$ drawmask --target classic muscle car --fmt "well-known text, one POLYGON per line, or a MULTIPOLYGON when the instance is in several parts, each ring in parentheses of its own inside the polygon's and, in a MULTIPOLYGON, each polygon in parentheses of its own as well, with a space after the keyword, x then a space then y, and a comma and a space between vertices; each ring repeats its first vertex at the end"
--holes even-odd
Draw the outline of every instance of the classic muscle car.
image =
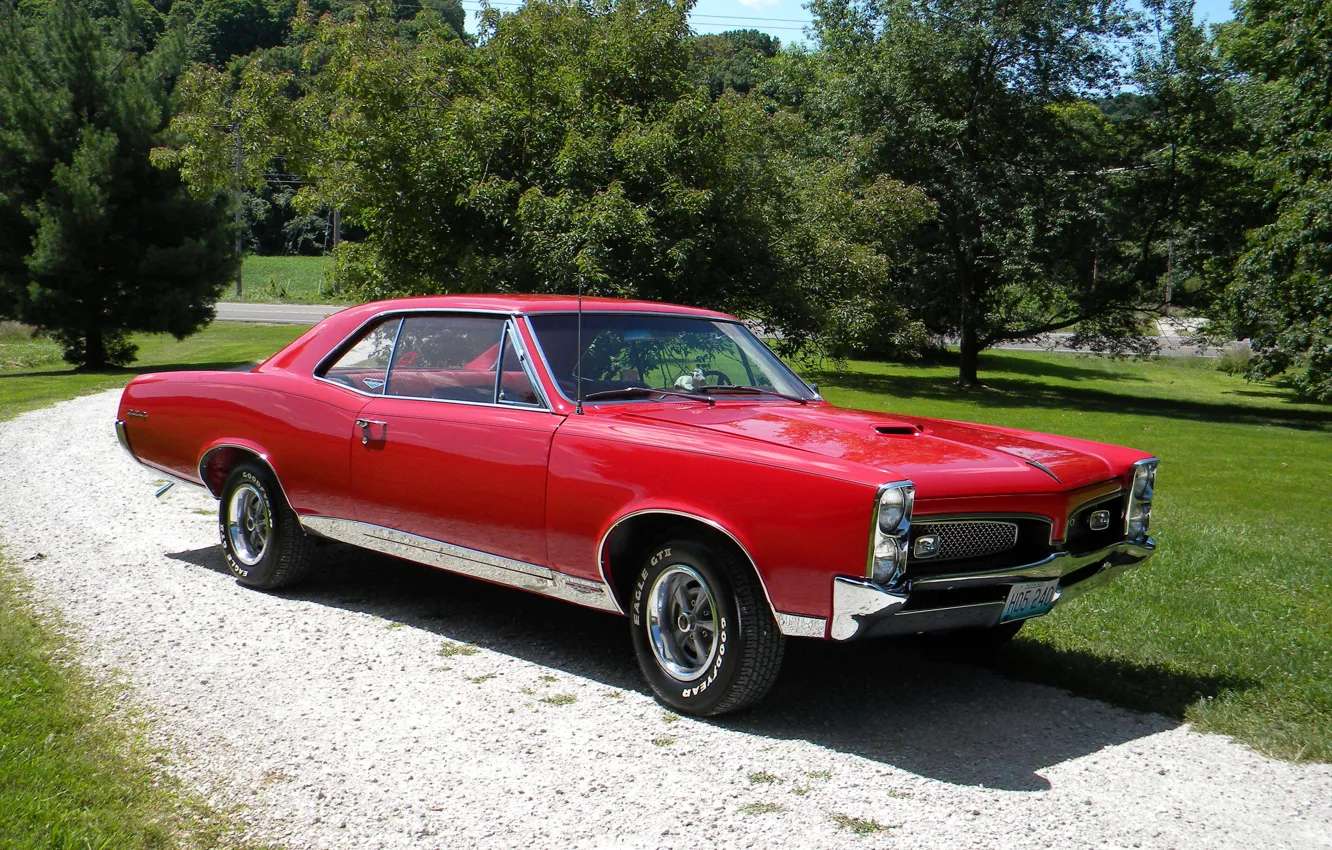
POLYGON ((1149 529, 1157 460, 1138 450, 1011 429, 833 407, 773 354, 745 324, 723 313, 663 304, 600 298, 493 296, 424 297, 372 303, 340 311, 249 372, 176 372, 138 376, 124 391, 115 428, 133 459, 173 479, 204 487, 219 501, 219 530, 227 564, 239 583, 263 590, 291 585, 315 566, 321 540, 342 542, 628 617, 640 666, 659 700, 676 710, 703 716, 737 710, 761 700, 778 674, 787 636, 835 640, 908 633, 942 633, 980 645, 1010 638, 1026 620, 1146 560, 1155 550, 1149 529))

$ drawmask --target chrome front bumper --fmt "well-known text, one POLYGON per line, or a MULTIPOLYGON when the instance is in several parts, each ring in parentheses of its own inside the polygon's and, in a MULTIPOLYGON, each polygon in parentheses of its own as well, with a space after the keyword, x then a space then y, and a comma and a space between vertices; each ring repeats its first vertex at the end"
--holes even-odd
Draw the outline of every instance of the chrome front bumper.
POLYGON ((1155 551, 1155 541, 1150 537, 1138 542, 1122 542, 1095 552, 1079 555, 1057 552, 1036 563, 998 570, 926 577, 908 581, 901 586, 885 587, 861 578, 834 577, 830 636, 839 642, 860 637, 996 626, 1005 604, 1003 599, 954 605, 912 607, 912 595, 925 592, 946 598, 950 591, 962 595, 982 588, 1000 588, 1023 582, 1061 578, 1056 604, 1112 580, 1125 571, 1149 559, 1155 551))

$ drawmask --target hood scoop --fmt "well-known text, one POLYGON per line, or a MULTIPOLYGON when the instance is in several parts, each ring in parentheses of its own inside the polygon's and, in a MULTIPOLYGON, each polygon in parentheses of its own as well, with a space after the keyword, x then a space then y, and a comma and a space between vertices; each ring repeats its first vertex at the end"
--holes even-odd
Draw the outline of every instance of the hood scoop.
POLYGON ((892 423, 875 426, 875 431, 880 434, 894 436, 913 436, 923 433, 924 429, 915 425, 903 423, 892 423))

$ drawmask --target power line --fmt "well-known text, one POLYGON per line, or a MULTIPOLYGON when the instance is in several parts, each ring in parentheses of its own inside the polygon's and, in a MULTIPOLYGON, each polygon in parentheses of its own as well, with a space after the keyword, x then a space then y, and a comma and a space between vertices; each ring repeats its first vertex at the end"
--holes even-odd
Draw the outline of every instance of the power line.
MULTIPOLYGON (((786 19, 752 16, 733 16, 690 13, 689 18, 694 19, 710 19, 781 23, 791 23, 807 25, 812 24, 812 19, 786 19)), ((499 7, 520 8, 527 4, 514 0, 491 0, 486 6, 493 7, 499 7)), ((464 2, 475 6, 467 11, 482 11, 485 7, 477 0, 460 0, 464 2)), ((403 8, 431 8, 420 4, 406 3, 397 3, 396 5, 403 8)))

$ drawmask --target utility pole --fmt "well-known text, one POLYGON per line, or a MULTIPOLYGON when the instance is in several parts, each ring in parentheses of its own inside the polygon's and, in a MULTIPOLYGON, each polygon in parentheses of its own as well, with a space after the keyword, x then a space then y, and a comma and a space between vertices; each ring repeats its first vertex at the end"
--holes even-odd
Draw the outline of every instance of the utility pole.
POLYGON ((242 235, 243 213, 243 189, 242 170, 243 150, 239 121, 233 125, 236 146, 235 155, 236 187, 235 210, 235 250, 238 261, 236 269, 235 294, 237 298, 242 297, 242 277, 243 239, 242 235))
POLYGON ((1171 303, 1173 295, 1173 274, 1175 251, 1175 234, 1172 226, 1172 230, 1168 245, 1167 272, 1164 295, 1164 301, 1163 312, 1166 317, 1170 317, 1171 303))
MULTIPOLYGON (((335 208, 332 213, 332 241, 334 254, 336 252, 340 243, 340 209, 335 208)), ((338 295, 338 285, 336 273, 333 277, 332 291, 334 295, 338 295)))

